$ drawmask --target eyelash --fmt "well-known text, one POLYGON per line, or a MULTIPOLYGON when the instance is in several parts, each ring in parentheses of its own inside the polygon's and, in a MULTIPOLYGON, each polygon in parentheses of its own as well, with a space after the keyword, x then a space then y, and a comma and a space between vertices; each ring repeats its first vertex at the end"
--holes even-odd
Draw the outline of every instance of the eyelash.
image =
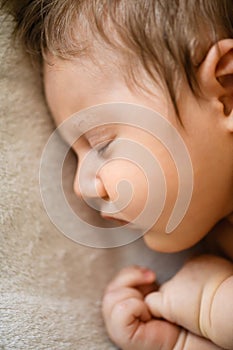
POLYGON ((105 145, 98 149, 97 147, 96 149, 98 153, 98 154, 102 155, 106 150, 110 144, 111 144, 113 140, 109 140, 105 145))

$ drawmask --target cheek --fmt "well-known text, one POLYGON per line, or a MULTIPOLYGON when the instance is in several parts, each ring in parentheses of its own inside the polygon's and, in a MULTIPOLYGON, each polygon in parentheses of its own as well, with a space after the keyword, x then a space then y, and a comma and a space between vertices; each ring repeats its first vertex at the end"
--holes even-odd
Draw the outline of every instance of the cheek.
MULTIPOLYGON (((178 183, 177 170, 173 161, 165 149, 155 156, 164 172, 166 185, 165 202, 161 215, 157 219, 155 208, 161 206, 160 202, 161 202, 159 194, 161 190, 158 186, 156 174, 154 174, 153 183, 150 184, 155 192, 155 200, 152 207, 147 207, 149 184, 148 185, 147 175, 142 169, 131 161, 127 160, 113 160, 109 162, 101 169, 100 176, 108 196, 111 201, 116 201, 118 198, 118 189, 120 189, 120 202, 127 203, 129 205, 116 208, 124 215, 124 220, 131 221, 137 218, 140 213, 142 213, 145 208, 150 211, 150 217, 155 216, 156 228, 158 232, 164 230, 175 203, 178 190, 178 183)), ((151 175, 149 178, 152 179, 151 175)))
POLYGON ((125 208, 119 210, 124 216, 124 220, 131 221, 137 217, 141 212, 145 206, 147 198, 148 184, 144 172, 137 166, 131 162, 127 160, 114 160, 111 161, 103 167, 100 173, 101 178, 110 200, 114 201, 118 199, 118 188, 120 191, 120 202, 129 203, 125 208))

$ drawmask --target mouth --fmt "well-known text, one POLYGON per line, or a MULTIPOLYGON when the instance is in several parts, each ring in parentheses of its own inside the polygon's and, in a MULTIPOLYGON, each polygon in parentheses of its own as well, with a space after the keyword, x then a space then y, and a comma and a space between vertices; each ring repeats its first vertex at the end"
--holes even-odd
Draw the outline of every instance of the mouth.
POLYGON ((119 226, 123 226, 129 224, 129 222, 124 220, 113 217, 102 215, 101 216, 104 220, 111 221, 111 222, 119 224, 119 226))

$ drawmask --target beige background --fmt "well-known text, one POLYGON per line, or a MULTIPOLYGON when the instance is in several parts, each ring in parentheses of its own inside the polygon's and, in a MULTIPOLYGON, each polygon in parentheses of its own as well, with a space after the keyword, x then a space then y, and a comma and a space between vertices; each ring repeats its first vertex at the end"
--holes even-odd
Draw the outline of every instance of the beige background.
POLYGON ((1 294, 0 317, 0 349, 31 349, 108 350, 115 349, 105 332, 100 310, 101 298, 106 283, 121 267, 132 263, 151 266, 156 270, 160 282, 171 276, 189 253, 175 254, 158 254, 148 250, 141 240, 121 248, 106 250, 88 248, 77 244, 64 237, 51 223, 42 205, 39 189, 38 179, 39 163, 42 150, 53 129, 53 124, 47 111, 43 96, 40 78, 32 68, 27 58, 17 43, 13 45, 10 39, 10 34, 12 27, 11 19, 2 16, 0 28, 0 133, 0 219, 1 229, 0 266, 0 290, 1 294))

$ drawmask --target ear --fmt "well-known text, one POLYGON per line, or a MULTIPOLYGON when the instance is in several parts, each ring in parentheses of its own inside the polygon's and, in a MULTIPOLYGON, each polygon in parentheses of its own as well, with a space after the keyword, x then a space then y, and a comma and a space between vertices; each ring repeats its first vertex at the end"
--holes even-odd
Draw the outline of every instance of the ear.
POLYGON ((199 67, 197 76, 200 87, 205 97, 209 99, 217 101, 221 111, 224 118, 224 122, 227 127, 229 131, 233 132, 233 39, 225 39, 220 41, 211 47, 206 56, 204 60, 199 67))

